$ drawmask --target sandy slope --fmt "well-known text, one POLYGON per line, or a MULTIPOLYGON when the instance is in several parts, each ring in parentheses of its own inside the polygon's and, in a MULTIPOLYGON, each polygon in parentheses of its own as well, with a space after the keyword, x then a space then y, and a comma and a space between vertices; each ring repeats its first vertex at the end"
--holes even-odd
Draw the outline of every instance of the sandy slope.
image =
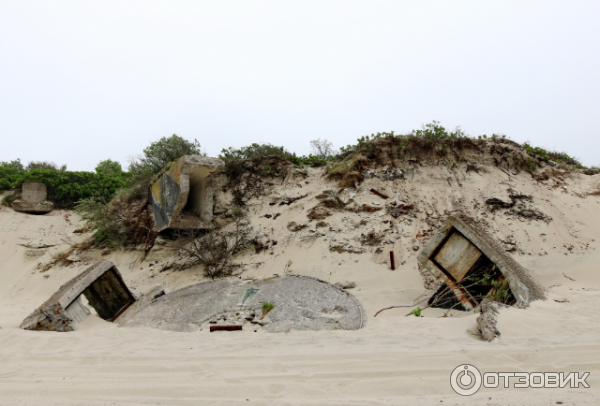
MULTIPOLYGON (((362 189, 373 187, 395 197, 419 204, 420 211, 411 223, 400 223, 391 228, 381 220, 392 218, 370 213, 367 226, 354 228, 361 218, 358 214, 340 212, 325 220, 336 230, 314 239, 309 228, 293 234, 285 226, 291 221, 306 222, 306 212, 318 202, 314 197, 328 186, 316 171, 300 184, 294 180, 276 189, 275 195, 310 194, 290 207, 270 206, 268 198, 251 202, 251 220, 256 229, 279 242, 272 250, 240 259, 248 264, 244 276, 258 276, 281 272, 286 261, 294 260, 293 271, 333 281, 347 279, 357 281, 353 293, 362 301, 370 317, 366 328, 358 331, 291 332, 287 334, 255 333, 251 330, 231 333, 177 333, 158 330, 120 328, 91 316, 76 333, 29 332, 17 329, 21 320, 65 282, 102 255, 98 252, 87 254, 71 267, 55 267, 43 274, 35 267, 84 237, 71 232, 81 225, 75 215, 57 211, 45 216, 29 216, 2 209, 0 217, 0 405, 125 405, 158 404, 172 405, 289 404, 423 405, 436 404, 524 404, 539 405, 595 403, 600 391, 600 283, 599 264, 600 197, 582 195, 600 186, 600 177, 577 175, 567 181, 566 188, 533 182, 524 175, 509 178, 499 173, 465 176, 461 186, 448 187, 446 174, 424 167, 411 182, 367 180, 362 189), (414 247, 423 243, 414 236, 437 225, 457 201, 465 210, 489 222, 489 228, 501 240, 512 234, 519 248, 514 257, 531 270, 549 290, 549 301, 535 302, 528 310, 502 310, 498 326, 503 339, 489 344, 469 332, 475 330, 475 315, 440 318, 444 311, 427 309, 422 318, 403 317, 410 309, 389 310, 373 318, 375 311, 394 304, 406 304, 426 293, 416 263, 414 247), (484 371, 591 372, 588 389, 483 389, 468 399, 455 394, 448 383, 452 368, 467 362, 484 371), (506 183, 534 197, 535 207, 554 219, 550 222, 520 220, 501 213, 485 212, 481 200, 506 183), (358 254, 329 252, 329 244, 347 239, 350 243, 366 229, 382 230, 399 241, 385 245, 385 252, 394 249, 400 269, 390 272, 385 255, 369 252, 358 254), (261 216, 283 212, 275 221, 261 216), (28 248, 21 245, 54 245, 47 248, 28 248)), ((176 289, 202 280, 198 269, 158 272, 150 264, 169 256, 168 248, 157 246, 146 260, 140 263, 136 252, 110 254, 129 284, 142 292, 158 282, 176 289)), ((354 196, 359 204, 378 201, 372 194, 354 196)))

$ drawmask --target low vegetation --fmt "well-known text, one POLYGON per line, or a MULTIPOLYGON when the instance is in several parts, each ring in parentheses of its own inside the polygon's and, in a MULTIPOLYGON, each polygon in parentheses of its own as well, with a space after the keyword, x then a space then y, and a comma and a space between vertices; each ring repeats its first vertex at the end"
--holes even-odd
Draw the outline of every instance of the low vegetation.
POLYGON ((274 303, 270 302, 263 302, 262 305, 262 316, 265 317, 270 311, 274 309, 275 306, 274 303))
POLYGON ((206 233, 200 230, 191 230, 187 232, 181 232, 178 241, 178 247, 180 251, 189 261, 189 265, 204 265, 205 277, 216 278, 232 275, 235 269, 241 265, 233 262, 233 257, 242 251, 251 247, 254 236, 246 212, 239 208, 231 212, 231 223, 221 227, 216 228, 210 232, 206 233))

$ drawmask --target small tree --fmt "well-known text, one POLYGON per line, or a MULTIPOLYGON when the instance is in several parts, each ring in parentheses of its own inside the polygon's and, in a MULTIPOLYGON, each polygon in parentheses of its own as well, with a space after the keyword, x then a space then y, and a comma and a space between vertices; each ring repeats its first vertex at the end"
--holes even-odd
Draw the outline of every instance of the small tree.
POLYGON ((328 158, 333 156, 337 154, 337 152, 334 148, 332 143, 327 140, 318 139, 310 141, 311 147, 313 154, 322 158, 328 158))
POLYGON ((157 173, 168 164, 185 155, 206 155, 201 151, 199 142, 195 140, 191 142, 175 134, 169 137, 163 137, 159 140, 152 143, 143 150, 143 156, 133 160, 130 165, 130 171, 135 173, 146 172, 157 173))
POLYGON ((121 164, 118 162, 108 159, 103 161, 102 161, 97 165, 95 169, 96 173, 113 174, 120 173, 124 172, 122 170, 121 164))

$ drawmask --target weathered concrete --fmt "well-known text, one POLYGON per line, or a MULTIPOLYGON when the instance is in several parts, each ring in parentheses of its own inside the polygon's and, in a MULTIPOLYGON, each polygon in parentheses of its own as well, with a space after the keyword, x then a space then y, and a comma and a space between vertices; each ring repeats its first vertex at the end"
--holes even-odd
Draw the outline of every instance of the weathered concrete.
POLYGON ((53 210, 54 206, 52 202, 46 200, 47 196, 47 188, 45 184, 36 182, 27 182, 22 185, 22 190, 21 199, 15 200, 12 204, 12 206, 15 211, 38 214, 44 214, 53 210))
POLYGON ((113 321, 126 309, 135 302, 135 298, 125 284, 119 272, 112 262, 106 260, 102 260, 89 268, 65 284, 49 299, 24 320, 20 327, 29 330, 74 331, 78 322, 83 321, 89 314, 89 310, 82 304, 81 295, 85 296, 90 304, 96 311, 98 316, 106 320, 113 321))
POLYGON ((118 320, 119 325, 129 327, 151 327, 166 330, 186 332, 196 331, 209 325, 231 325, 244 324, 253 329, 264 328, 270 332, 283 332, 287 330, 332 330, 336 329, 357 330, 366 324, 366 314, 360 302, 350 293, 325 281, 305 276, 291 275, 286 277, 280 277, 252 280, 218 280, 197 284, 171 293, 158 298, 136 312, 129 312, 118 320), (270 302, 275 306, 263 317, 262 303, 270 302))
POLYGON ((508 283, 510 290, 516 301, 515 305, 521 307, 528 306, 531 301, 545 299, 545 289, 532 277, 528 271, 519 264, 505 251, 500 243, 486 232, 471 219, 465 216, 459 218, 451 216, 432 238, 419 255, 418 259, 431 273, 438 280, 449 286, 464 308, 469 310, 479 306, 477 300, 460 286, 463 278, 468 277, 470 273, 476 266, 484 261, 495 265, 508 283))
POLYGON ((224 163, 221 159, 190 155, 182 157, 165 168, 157 180, 151 187, 151 201, 156 224, 159 231, 170 228, 179 229, 194 229, 211 228, 214 204, 214 193, 218 183, 216 176, 224 170, 224 163))

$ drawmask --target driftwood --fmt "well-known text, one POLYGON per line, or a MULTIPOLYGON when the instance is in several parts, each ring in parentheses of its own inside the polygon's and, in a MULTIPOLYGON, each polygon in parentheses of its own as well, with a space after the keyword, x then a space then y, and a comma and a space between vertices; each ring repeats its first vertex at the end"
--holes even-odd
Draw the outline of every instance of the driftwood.
POLYGON ((479 330, 486 341, 492 341, 497 338, 502 334, 497 330, 496 325, 497 321, 499 304, 496 302, 489 301, 482 304, 480 310, 480 315, 476 320, 479 330))

